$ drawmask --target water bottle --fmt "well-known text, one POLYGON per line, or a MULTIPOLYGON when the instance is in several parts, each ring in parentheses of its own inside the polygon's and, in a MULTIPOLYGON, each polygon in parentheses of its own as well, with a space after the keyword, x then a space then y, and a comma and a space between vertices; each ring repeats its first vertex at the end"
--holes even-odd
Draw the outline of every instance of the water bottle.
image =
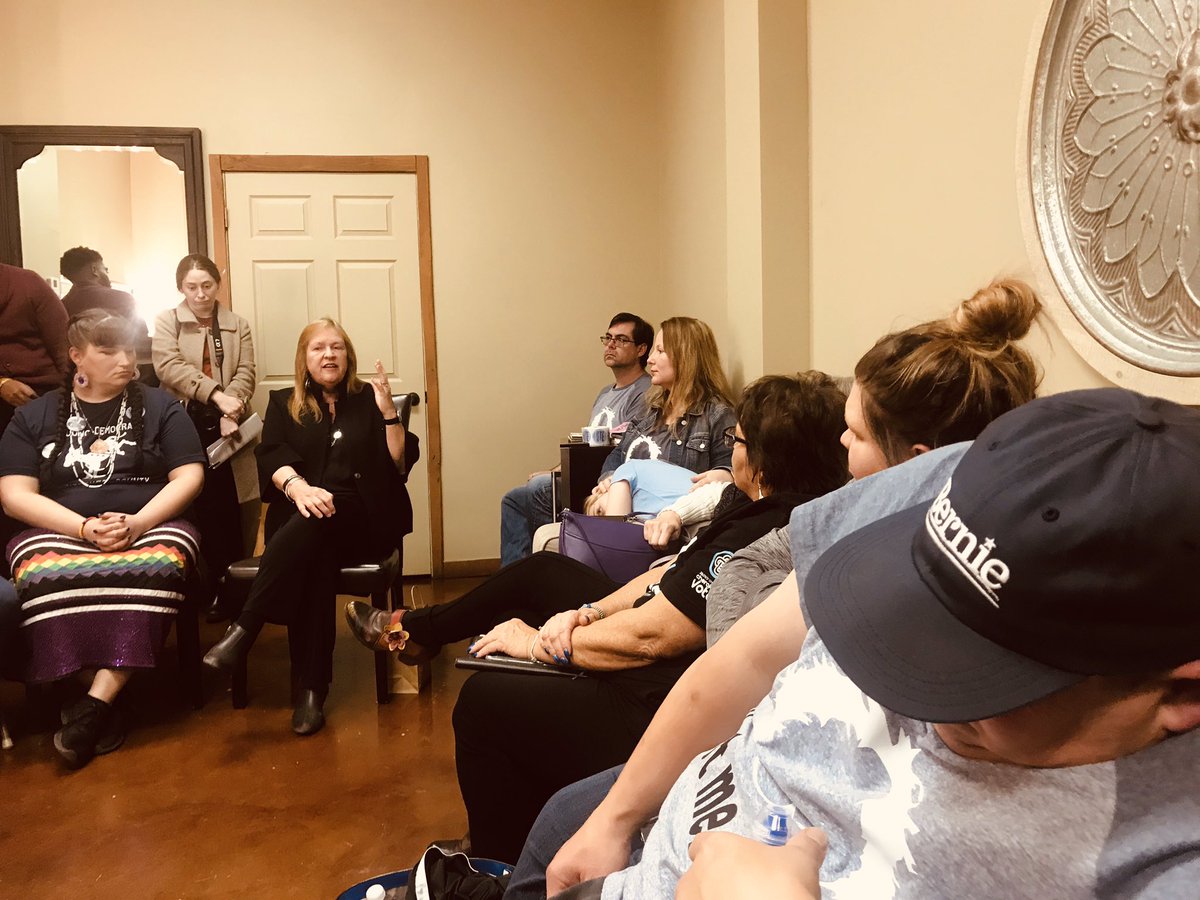
POLYGON ((755 827, 755 838, 762 843, 772 846, 782 846, 787 843, 789 836, 789 816, 786 808, 778 804, 771 804, 763 818, 755 827))

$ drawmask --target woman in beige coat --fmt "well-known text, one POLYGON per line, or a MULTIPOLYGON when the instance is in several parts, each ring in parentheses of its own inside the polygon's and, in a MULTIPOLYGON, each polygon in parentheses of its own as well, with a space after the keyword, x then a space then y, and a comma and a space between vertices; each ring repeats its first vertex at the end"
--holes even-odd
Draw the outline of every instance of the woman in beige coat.
MULTIPOLYGON (((205 446, 236 431, 242 419, 249 414, 249 405, 256 383, 254 351, 248 321, 217 303, 221 273, 208 257, 196 254, 181 259, 176 272, 177 287, 185 299, 157 317, 152 345, 153 364, 162 386, 184 402, 205 446)), ((216 585, 230 563, 246 555, 257 526, 258 494, 254 457, 244 446, 226 463, 207 469, 204 489, 193 505, 193 518, 202 536, 201 550, 206 570, 206 596, 213 598, 210 619, 217 617, 216 585), (241 503, 251 503, 244 519, 239 508, 241 503), (230 527, 241 521, 244 527, 230 527)))

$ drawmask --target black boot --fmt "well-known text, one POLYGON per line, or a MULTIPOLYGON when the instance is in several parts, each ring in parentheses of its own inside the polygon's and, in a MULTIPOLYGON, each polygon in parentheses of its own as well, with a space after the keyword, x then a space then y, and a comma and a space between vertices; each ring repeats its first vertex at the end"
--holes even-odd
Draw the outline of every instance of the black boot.
POLYGON ((304 736, 313 734, 320 730, 325 724, 325 718, 323 712, 324 697, 322 693, 312 689, 302 689, 298 695, 292 718, 292 729, 296 734, 304 736))
POLYGON ((230 671, 247 655, 257 636, 257 631, 249 631, 237 622, 230 625, 222 639, 212 646, 202 659, 205 665, 220 671, 230 671))

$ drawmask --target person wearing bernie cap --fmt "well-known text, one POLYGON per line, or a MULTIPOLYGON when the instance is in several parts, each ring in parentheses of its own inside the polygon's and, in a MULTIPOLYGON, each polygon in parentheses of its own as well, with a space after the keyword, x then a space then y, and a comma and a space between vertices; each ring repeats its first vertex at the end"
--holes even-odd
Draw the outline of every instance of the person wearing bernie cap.
POLYGON ((1200 591, 1200 412, 1116 388, 1065 393, 1031 402, 995 420, 965 452, 935 499, 871 523, 834 544, 812 567, 803 586, 803 612, 812 626, 799 660, 781 673, 771 692, 727 742, 696 758, 674 785, 636 865, 572 889, 571 897, 673 898, 696 835, 721 831, 736 836, 702 874, 719 880, 742 865, 744 896, 751 896, 779 853, 751 840, 764 816, 778 804, 792 811, 793 828, 821 827, 829 839, 820 879, 827 898, 975 898, 1194 897, 1200 876, 1200 591))

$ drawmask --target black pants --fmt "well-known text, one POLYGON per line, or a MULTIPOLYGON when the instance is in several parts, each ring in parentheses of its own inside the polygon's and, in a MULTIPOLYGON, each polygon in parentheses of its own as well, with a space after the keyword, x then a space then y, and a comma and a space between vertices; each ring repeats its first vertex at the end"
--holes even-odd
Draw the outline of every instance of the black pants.
POLYGON ((552 615, 601 599, 621 586, 590 567, 556 553, 541 552, 513 563, 455 601, 405 613, 404 626, 415 643, 428 647, 435 647, 476 636, 509 619, 518 618, 537 628, 552 615))
POLYGON ((204 488, 193 502, 190 517, 201 535, 201 554, 204 565, 204 602, 215 595, 219 579, 224 575, 230 564, 246 556, 236 486, 230 461, 215 468, 206 467, 204 488))
POLYGON ((327 518, 305 517, 296 512, 268 538, 257 575, 238 623, 253 633, 268 621, 287 624, 293 678, 298 688, 324 692, 332 680, 332 661, 336 630, 336 591, 339 569, 342 565, 383 556, 383 550, 370 544, 371 531, 364 507, 357 496, 335 495, 336 515, 327 518))
POLYGON ((473 853, 515 864, 542 806, 562 787, 627 761, 658 707, 623 685, 620 673, 598 674, 576 679, 479 671, 464 684, 453 714, 457 775, 468 817, 473 853))
MULTIPOLYGON (((468 815, 472 845, 477 854, 514 863, 536 816, 547 799, 561 787, 626 760, 655 711, 619 685, 620 673, 576 679, 480 672, 465 682, 453 713, 458 777, 468 815)), ((513 563, 456 601, 406 613, 403 623, 416 643, 432 647, 476 636, 503 621, 516 617, 536 627, 553 615, 603 598, 621 586, 592 568, 559 554, 542 552, 513 563)))

